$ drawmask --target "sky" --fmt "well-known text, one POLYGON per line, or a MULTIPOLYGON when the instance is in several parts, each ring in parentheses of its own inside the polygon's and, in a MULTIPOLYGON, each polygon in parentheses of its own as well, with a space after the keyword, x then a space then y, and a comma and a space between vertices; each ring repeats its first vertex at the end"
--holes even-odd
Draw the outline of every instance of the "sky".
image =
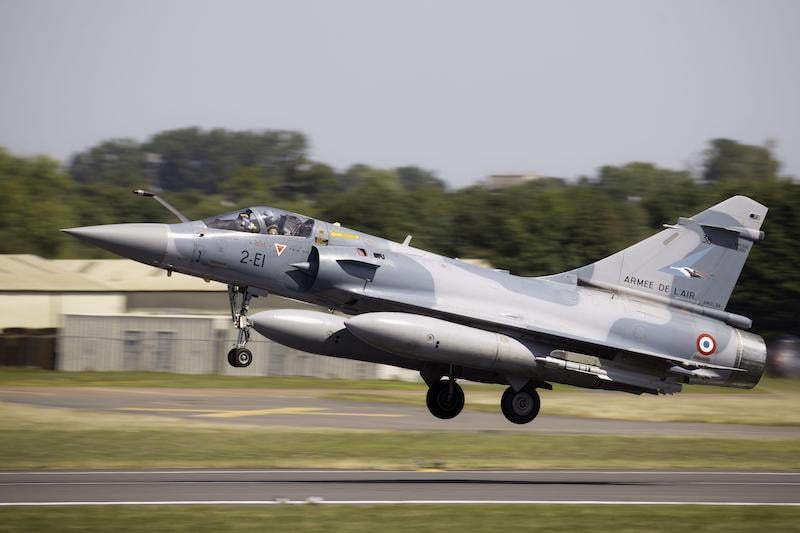
POLYGON ((69 0, 0 0, 0 145, 17 155, 46 154, 65 161, 73 154, 108 138, 132 138, 142 141, 159 131, 183 127, 302 130, 310 139, 312 158, 342 169, 357 162, 386 167, 414 164, 434 171, 452 186, 463 186, 496 172, 524 172, 563 177, 595 175, 599 166, 645 160, 672 168, 697 169, 703 149, 711 138, 725 137, 756 145, 773 140, 784 172, 800 177, 800 2, 772 0, 419 1, 69 0))

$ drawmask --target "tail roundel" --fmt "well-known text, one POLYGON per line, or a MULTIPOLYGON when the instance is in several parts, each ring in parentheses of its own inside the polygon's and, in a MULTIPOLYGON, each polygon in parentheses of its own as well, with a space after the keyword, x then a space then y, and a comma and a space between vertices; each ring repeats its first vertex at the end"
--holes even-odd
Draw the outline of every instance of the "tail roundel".
POLYGON ((597 262, 577 269, 578 279, 585 282, 622 287, 720 310, 725 309, 745 262, 754 243, 764 239, 764 233, 760 229, 767 213, 766 207, 745 196, 734 196, 689 218, 680 218, 675 225, 666 225, 664 230, 619 252, 597 262))

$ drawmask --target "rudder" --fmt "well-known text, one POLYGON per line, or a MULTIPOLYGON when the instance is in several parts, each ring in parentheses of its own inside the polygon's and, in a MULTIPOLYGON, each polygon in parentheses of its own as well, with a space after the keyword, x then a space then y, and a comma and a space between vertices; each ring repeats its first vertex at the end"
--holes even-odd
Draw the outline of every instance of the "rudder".
POLYGON ((578 279, 589 284, 593 282, 629 288, 666 297, 685 301, 720 310, 725 309, 753 243, 764 239, 764 234, 760 229, 767 212, 766 207, 745 196, 734 196, 709 208, 690 218, 680 218, 677 224, 665 226, 664 230, 619 252, 597 262, 577 269, 578 279))

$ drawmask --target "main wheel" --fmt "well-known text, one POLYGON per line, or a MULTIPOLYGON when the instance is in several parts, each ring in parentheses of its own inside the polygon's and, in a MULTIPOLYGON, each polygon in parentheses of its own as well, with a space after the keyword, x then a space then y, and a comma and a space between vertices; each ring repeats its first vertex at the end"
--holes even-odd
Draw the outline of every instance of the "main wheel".
POLYGON ((501 400, 501 409, 505 417, 510 421, 516 424, 523 424, 531 422, 538 415, 541 405, 539 395, 533 387, 526 387, 517 392, 512 387, 508 387, 503 394, 501 400))
POLYGON ((227 356, 227 360, 230 366, 234 367, 238 366, 236 362, 235 355, 236 349, 232 349, 228 352, 227 356))
POLYGON ((234 356, 235 366, 240 367, 248 367, 252 362, 253 358, 252 354, 250 350, 246 348, 238 348, 234 350, 234 356))
POLYGON ((464 407, 465 399, 463 390, 457 383, 452 382, 452 392, 450 380, 441 380, 429 388, 426 398, 426 403, 431 414, 440 419, 451 419, 458 415, 464 407))

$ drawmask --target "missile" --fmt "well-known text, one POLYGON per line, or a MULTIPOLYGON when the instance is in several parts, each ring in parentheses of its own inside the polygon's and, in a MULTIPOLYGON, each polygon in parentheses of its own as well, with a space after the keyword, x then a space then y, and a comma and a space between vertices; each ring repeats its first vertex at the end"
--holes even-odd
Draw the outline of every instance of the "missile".
POLYGON ((425 316, 406 313, 378 312, 358 315, 344 321, 345 328, 363 342, 380 350, 419 360, 455 365, 505 374, 533 377, 537 371, 536 359, 530 347, 517 339, 501 334, 425 316))
POLYGON ((603 367, 591 364, 581 363, 564 359, 566 355, 563 351, 557 350, 546 356, 536 358, 543 368, 545 376, 549 379, 557 378, 561 382, 587 387, 586 376, 598 380, 594 388, 614 390, 626 390, 615 383, 632 387, 640 392, 646 391, 651 392, 656 391, 672 394, 681 390, 681 385, 672 380, 660 379, 633 369, 620 366, 611 361, 606 361, 603 367))
POLYGON ((569 371, 595 375, 601 379, 606 380, 610 380, 605 369, 597 366, 575 362, 560 358, 548 356, 543 357, 537 357, 536 360, 549 368, 566 370, 569 371))

